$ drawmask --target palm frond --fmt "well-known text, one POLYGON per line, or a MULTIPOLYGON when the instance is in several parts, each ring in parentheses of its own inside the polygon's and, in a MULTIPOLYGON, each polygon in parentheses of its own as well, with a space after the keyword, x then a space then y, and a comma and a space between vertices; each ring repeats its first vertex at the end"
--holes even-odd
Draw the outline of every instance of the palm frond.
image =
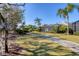
POLYGON ((63 9, 59 9, 57 12, 57 16, 60 16, 61 17, 63 13, 63 9))
POLYGON ((72 12, 74 10, 75 6, 74 4, 68 3, 68 4, 66 8, 68 12, 72 12))

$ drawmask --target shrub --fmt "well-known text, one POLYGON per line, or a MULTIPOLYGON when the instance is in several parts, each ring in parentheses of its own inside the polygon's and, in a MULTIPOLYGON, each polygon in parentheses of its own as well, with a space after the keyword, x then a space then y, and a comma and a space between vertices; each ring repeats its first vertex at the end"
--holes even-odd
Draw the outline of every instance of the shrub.
POLYGON ((37 28, 33 31, 41 32, 42 31, 41 26, 40 28, 37 28))
POLYGON ((66 31, 67 26, 63 25, 59 25, 57 31, 57 33, 65 33, 66 31))
POLYGON ((69 30, 69 34, 73 34, 73 31, 70 27, 69 30))
POLYGON ((27 32, 31 32, 35 30, 37 28, 33 25, 27 25, 23 26, 18 29, 16 29, 16 32, 19 34, 26 34, 27 32))
MULTIPOLYGON (((67 31, 67 26, 63 25, 59 25, 57 31, 57 33, 66 33, 67 31)), ((69 28, 69 34, 73 34, 73 32, 72 28, 69 28)))
POLYGON ((26 30, 16 29, 16 32, 21 35, 25 34, 30 31, 26 30))

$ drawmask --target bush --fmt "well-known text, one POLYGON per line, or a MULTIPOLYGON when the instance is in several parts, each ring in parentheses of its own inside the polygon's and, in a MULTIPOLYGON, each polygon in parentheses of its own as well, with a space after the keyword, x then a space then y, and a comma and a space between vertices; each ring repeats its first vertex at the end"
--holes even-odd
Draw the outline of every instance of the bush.
POLYGON ((79 32, 75 32, 74 35, 79 35, 79 32))
MULTIPOLYGON (((59 25, 57 31, 57 33, 66 33, 67 31, 67 26, 63 25, 59 25)), ((69 34, 73 34, 73 32, 72 28, 69 28, 69 34)))
POLYGON ((16 32, 21 35, 25 34, 30 31, 26 30, 16 29, 16 32))
POLYGON ((35 31, 39 32, 39 29, 37 28, 33 31, 35 31))
POLYGON ((16 32, 19 34, 23 34, 21 35, 28 33, 26 32, 31 32, 35 30, 37 28, 33 25, 25 25, 27 26, 23 26, 16 30, 16 32))
POLYGON ((33 31, 41 32, 42 31, 41 26, 40 28, 37 28, 33 31))
POLYGON ((67 30, 67 26, 63 25, 59 25, 57 31, 57 33, 66 33, 67 30))
POLYGON ((69 30, 69 34, 73 34, 73 31, 70 27, 69 30))

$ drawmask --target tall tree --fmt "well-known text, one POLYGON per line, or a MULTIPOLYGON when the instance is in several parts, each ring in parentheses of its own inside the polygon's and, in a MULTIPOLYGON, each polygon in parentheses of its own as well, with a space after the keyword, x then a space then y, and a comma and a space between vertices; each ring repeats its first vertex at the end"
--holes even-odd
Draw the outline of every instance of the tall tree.
POLYGON ((9 30, 13 30, 16 29, 17 24, 20 22, 21 22, 22 18, 22 10, 20 9, 16 6, 12 6, 8 4, 3 4, 3 5, 0 11, 1 24, 3 25, 3 29, 2 27, 3 30, 1 31, 5 32, 2 34, 4 34, 5 46, 5 52, 8 53, 8 40, 7 42, 8 38, 8 36, 9 32, 8 34, 9 30))
POLYGON ((37 18, 34 20, 36 25, 38 26, 40 32, 41 30, 41 19, 39 18, 37 18))
POLYGON ((59 15, 61 18, 61 16, 67 20, 67 34, 69 34, 69 28, 68 23, 69 25, 69 20, 68 11, 64 9, 59 9, 57 15, 59 15))
POLYGON ((60 9, 57 11, 57 15, 59 15, 61 17, 65 18, 67 22, 67 34, 69 34, 69 13, 72 12, 72 11, 74 7, 74 5, 72 4, 68 4, 67 7, 63 8, 65 9, 60 9))

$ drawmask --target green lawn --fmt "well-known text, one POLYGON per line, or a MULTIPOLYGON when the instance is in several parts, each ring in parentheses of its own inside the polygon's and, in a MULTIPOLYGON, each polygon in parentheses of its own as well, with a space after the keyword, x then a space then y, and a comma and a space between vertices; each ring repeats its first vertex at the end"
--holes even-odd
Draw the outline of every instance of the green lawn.
POLYGON ((79 43, 79 36, 73 35, 60 34, 55 33, 51 33, 39 32, 34 32, 37 33, 47 35, 51 35, 51 36, 60 38, 60 39, 72 41, 74 42, 79 43))
POLYGON ((57 43, 55 43, 47 39, 38 38, 30 35, 24 35, 26 36, 22 36, 18 38, 17 37, 16 44, 19 44, 19 46, 25 49, 19 52, 19 53, 25 55, 34 56, 38 55, 36 56, 47 56, 45 55, 50 56, 66 56, 79 55, 77 54, 76 53, 72 51, 68 48, 62 46, 57 43))

